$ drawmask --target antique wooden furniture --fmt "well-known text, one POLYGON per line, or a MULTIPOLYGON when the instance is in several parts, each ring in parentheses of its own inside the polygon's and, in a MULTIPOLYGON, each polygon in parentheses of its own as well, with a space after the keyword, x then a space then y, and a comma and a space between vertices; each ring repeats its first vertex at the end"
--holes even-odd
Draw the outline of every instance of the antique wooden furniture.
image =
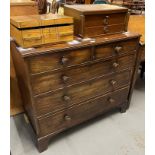
POLYGON ((133 88, 135 82, 135 78, 140 57, 140 53, 138 50, 140 35, 127 32, 123 34, 108 35, 110 36, 96 38, 96 40, 84 41, 80 42, 79 44, 73 45, 66 43, 51 45, 45 45, 31 49, 20 50, 12 40, 11 45, 13 52, 13 58, 19 81, 20 87, 24 101, 24 107, 36 134, 38 148, 40 152, 44 151, 48 146, 49 139, 60 132, 106 112, 115 108, 120 109, 123 113, 128 108, 133 88))
POLYGON ((38 14, 38 6, 36 2, 35 1, 27 0, 10 0, 10 16, 23 15, 29 15, 38 14))
POLYGON ((73 40, 73 18, 71 17, 58 15, 56 14, 45 14, 43 15, 37 15, 21 16, 17 16, 11 17, 11 21, 10 19, 11 25, 11 35, 16 41, 19 45, 25 48, 48 43, 53 43, 65 41, 69 41, 73 40))
MULTIPOLYGON (((10 50, 10 98, 11 96, 10 111, 11 115, 15 115, 20 113, 24 111, 21 97, 20 90, 19 92, 18 80, 16 76, 16 72, 14 68, 14 64, 12 60, 12 53, 10 50)), ((40 13, 38 11, 38 7, 36 2, 35 1, 27 0, 10 0, 10 16, 31 15, 40 13)))
POLYGON ((107 4, 89 4, 87 5, 65 5, 64 8, 64 14, 70 16, 74 17, 74 24, 75 22, 74 31, 75 35, 77 35, 81 37, 92 37, 96 36, 103 35, 118 33, 125 32, 127 27, 128 19, 128 9, 126 8, 116 6, 107 4))
POLYGON ((143 36, 140 39, 140 43, 139 41, 140 46, 140 50, 142 54, 141 55, 141 77, 145 76, 144 75, 145 69, 145 15, 130 15, 128 27, 128 31, 135 32, 137 32, 143 36))

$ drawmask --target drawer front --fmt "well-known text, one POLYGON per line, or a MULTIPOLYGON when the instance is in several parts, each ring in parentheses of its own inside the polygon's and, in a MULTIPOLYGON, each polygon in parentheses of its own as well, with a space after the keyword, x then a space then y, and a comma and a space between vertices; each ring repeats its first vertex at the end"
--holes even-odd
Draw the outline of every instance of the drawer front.
POLYGON ((73 40, 73 26, 71 25, 67 26, 62 26, 57 28, 58 34, 58 40, 61 41, 69 41, 73 40))
POLYGON ((32 76, 31 79, 32 87, 34 94, 38 94, 49 91, 54 90, 60 88, 64 87, 62 86, 67 86, 71 85, 97 77, 102 75, 111 73, 116 71, 120 71, 124 69, 129 68, 131 69, 133 67, 135 60, 135 55, 129 55, 119 58, 117 58, 109 60, 102 62, 98 62, 91 64, 76 68, 64 70, 63 72, 52 73, 48 73, 39 75, 32 76))
POLYGON ((97 26, 93 27, 85 28, 85 36, 90 37, 92 36, 93 38, 93 36, 104 35, 117 33, 124 32, 124 24, 118 24, 116 25, 111 25, 101 26, 97 26))
POLYGON ((90 15, 86 15, 85 18, 85 26, 88 27, 98 26, 107 25, 120 24, 120 23, 124 24, 126 19, 126 13, 117 13, 113 14, 104 14, 90 15))
POLYGON ((116 90, 125 86, 129 85, 130 81, 131 73, 130 71, 126 71, 118 74, 113 74, 109 76, 96 79, 84 84, 77 85, 73 87, 66 88, 65 90, 54 92, 56 93, 50 93, 48 94, 35 97, 35 105, 38 117, 40 115, 42 115, 48 113, 58 111, 56 110, 62 109, 66 107, 71 106, 74 104, 77 104, 81 102, 87 101, 87 100, 96 96, 104 94, 108 92, 116 90))
POLYGON ((43 42, 42 37, 42 29, 37 29, 33 30, 22 30, 21 34, 22 33, 23 46, 24 45, 26 47, 30 46, 34 46, 40 44, 44 43, 43 42))
POLYGON ((104 45, 100 45, 96 46, 96 48, 95 55, 96 59, 106 58, 114 56, 118 56, 126 53, 128 54, 129 53, 133 53, 133 51, 137 49, 138 41, 138 39, 130 39, 132 40, 121 41, 114 43, 112 43, 104 45))
POLYGON ((44 136, 48 134, 57 132, 66 128, 66 122, 64 118, 65 117, 65 113, 63 112, 61 113, 56 114, 58 115, 51 115, 47 117, 45 117, 38 119, 38 123, 40 131, 39 136, 41 136, 39 137, 44 136))
POLYGON ((116 107, 124 103, 127 99, 129 88, 127 87, 128 88, 124 88, 115 92, 106 94, 106 95, 95 98, 86 102, 81 105, 78 105, 70 108, 66 111, 67 112, 63 111, 54 115, 50 115, 47 117, 43 117, 39 119, 38 118, 38 122, 40 130, 40 136, 43 136, 47 134, 61 131, 68 127, 75 125, 84 121, 88 119, 98 115, 106 110, 116 107))
POLYGON ((26 60, 28 64, 29 71, 33 74, 43 72, 49 71, 57 69, 60 69, 64 67, 77 65, 85 62, 90 60, 91 48, 83 48, 81 49, 80 49, 64 52, 59 53, 47 54, 27 58, 26 60))
POLYGON ((74 104, 86 101, 87 100, 96 96, 104 94, 108 92, 116 90, 123 87, 127 85, 129 85, 130 81, 131 73, 130 71, 126 71, 118 74, 113 74, 109 76, 105 77, 101 77, 101 78, 95 80, 91 80, 91 81, 85 84, 79 85, 74 86, 67 89, 66 92, 65 96, 66 96, 70 99, 66 100, 67 104, 74 104))
POLYGON ((125 88, 118 91, 101 96, 86 102, 87 103, 83 103, 85 104, 75 106, 69 109, 67 115, 66 113, 65 117, 71 118, 66 120, 67 122, 67 126, 70 127, 80 123, 96 116, 103 113, 104 112, 114 108, 118 107, 127 101, 129 90, 129 88, 125 88))

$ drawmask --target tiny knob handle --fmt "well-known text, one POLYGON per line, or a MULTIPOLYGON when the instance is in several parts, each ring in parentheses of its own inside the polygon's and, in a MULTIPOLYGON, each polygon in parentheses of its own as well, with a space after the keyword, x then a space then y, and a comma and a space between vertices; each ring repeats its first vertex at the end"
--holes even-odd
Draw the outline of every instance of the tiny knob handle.
POLYGON ((70 60, 68 58, 64 57, 61 59, 62 64, 65 64, 63 65, 68 64, 66 63, 70 60))
POLYGON ((111 80, 110 83, 114 86, 117 82, 115 80, 111 80))
POLYGON ((64 117, 66 121, 70 121, 71 119, 71 117, 67 115, 64 116, 66 117, 64 117))
POLYGON ((63 96, 64 101, 70 101, 71 100, 70 97, 65 95, 66 96, 63 96))
POLYGON ((116 52, 120 52, 122 49, 122 47, 120 46, 116 46, 115 49, 116 52))
POLYGON ((113 65, 114 68, 116 68, 120 65, 118 63, 114 62, 113 65))
POLYGON ((107 33, 109 31, 107 26, 104 27, 104 32, 107 33))
POLYGON ((63 77, 62 75, 62 79, 65 83, 66 82, 69 80, 69 77, 64 75, 63 77))
POLYGON ((110 98, 107 100, 111 103, 114 103, 116 101, 112 98, 110 98))

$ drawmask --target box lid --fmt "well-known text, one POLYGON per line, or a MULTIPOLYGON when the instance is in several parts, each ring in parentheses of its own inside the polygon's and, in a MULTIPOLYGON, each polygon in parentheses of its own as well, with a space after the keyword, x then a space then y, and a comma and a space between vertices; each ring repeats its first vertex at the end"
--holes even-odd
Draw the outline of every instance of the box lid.
POLYGON ((65 5, 65 8, 69 8, 75 10, 84 14, 89 14, 93 12, 94 13, 107 13, 122 12, 127 12, 128 10, 127 8, 114 5, 106 4, 87 4, 83 5, 65 5))
POLYGON ((60 15, 49 13, 50 14, 36 15, 18 16, 12 16, 10 19, 11 24, 20 29, 21 28, 28 28, 37 27, 53 25, 64 24, 72 24, 73 22, 73 18, 68 16, 60 15))

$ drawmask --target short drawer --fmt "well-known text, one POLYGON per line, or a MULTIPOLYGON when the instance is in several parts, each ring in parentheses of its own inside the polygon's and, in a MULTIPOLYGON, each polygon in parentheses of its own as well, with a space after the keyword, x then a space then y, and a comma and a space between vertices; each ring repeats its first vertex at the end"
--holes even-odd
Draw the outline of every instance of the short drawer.
POLYGON ((97 58, 95 59, 106 58, 114 56, 119 56, 123 54, 127 54, 132 53, 137 49, 138 41, 137 37, 136 39, 132 39, 124 41, 119 41, 117 42, 104 45, 100 45, 96 46, 95 56, 97 58))
POLYGON ((83 103, 81 105, 77 105, 70 108, 66 111, 64 111, 51 115, 49 115, 46 117, 39 118, 38 121, 40 132, 40 136, 43 136, 48 134, 53 133, 59 132, 67 128, 82 122, 100 114, 105 111, 115 107, 119 107, 122 104, 127 101, 128 94, 129 88, 127 87, 120 90, 116 91, 112 93, 109 93, 103 96, 100 96, 98 97, 83 103))
POLYGON ((119 24, 115 25, 112 25, 98 26, 93 27, 85 28, 85 36, 90 37, 96 36, 103 35, 111 34, 124 32, 124 24, 119 24))
POLYGON ((72 66, 80 64, 90 60, 91 50, 91 48, 81 48, 83 49, 79 49, 68 51, 60 52, 47 54, 36 56, 31 57, 27 58, 26 59, 30 73, 34 74, 36 73, 45 72, 53 70, 60 69, 67 66, 72 66))
POLYGON ((85 18, 85 26, 87 27, 98 26, 107 25, 120 24, 120 23, 124 24, 126 19, 126 13, 115 13, 111 14, 101 14, 93 15, 95 14, 91 15, 86 15, 85 18))
POLYGON ((51 112, 53 113, 61 109, 63 109, 67 106, 68 107, 72 106, 74 104, 78 104, 81 102, 87 101, 89 99, 106 93, 114 91, 118 89, 129 85, 131 76, 131 71, 125 71, 123 72, 118 74, 114 74, 103 77, 100 77, 96 79, 94 79, 84 84, 79 84, 72 87, 68 87, 64 90, 58 91, 40 95, 35 97, 35 105, 36 112, 38 116, 46 114, 51 112))
POLYGON ((135 60, 135 55, 129 55, 118 58, 114 58, 110 60, 105 61, 97 62, 76 68, 68 69, 61 71, 63 72, 51 73, 47 73, 39 75, 35 75, 31 77, 32 89, 34 93, 34 94, 38 94, 62 88, 65 86, 73 85, 77 83, 79 83, 83 81, 87 81, 93 78, 106 74, 110 74, 110 73, 119 71, 129 68, 127 69, 131 69, 133 67, 135 60))

